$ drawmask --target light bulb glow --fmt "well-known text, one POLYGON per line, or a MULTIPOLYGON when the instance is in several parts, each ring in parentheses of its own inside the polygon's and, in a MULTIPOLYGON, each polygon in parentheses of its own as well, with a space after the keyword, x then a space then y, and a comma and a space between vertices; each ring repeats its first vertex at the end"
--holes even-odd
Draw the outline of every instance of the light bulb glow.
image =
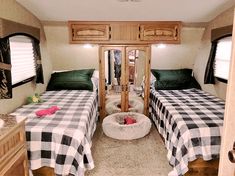
POLYGON ((166 45, 164 44, 159 44, 158 43, 157 48, 162 48, 160 49, 166 48, 166 45))
POLYGON ((84 44, 83 47, 86 48, 92 48, 92 45, 90 44, 84 44))

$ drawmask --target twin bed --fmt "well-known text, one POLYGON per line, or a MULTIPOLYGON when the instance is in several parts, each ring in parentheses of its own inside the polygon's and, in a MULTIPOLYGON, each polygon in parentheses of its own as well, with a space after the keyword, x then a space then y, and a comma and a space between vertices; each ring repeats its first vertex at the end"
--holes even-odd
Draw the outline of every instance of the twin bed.
MULTIPOLYGON (((181 79, 176 77, 177 81, 175 83, 174 76, 171 78, 171 74, 164 77, 165 73, 156 71, 159 73, 157 75, 155 71, 155 75, 158 81, 150 91, 150 116, 164 140, 165 146, 167 150, 167 157, 171 166, 173 166, 173 170, 169 174, 169 176, 180 176, 184 174, 189 170, 188 166, 190 162, 200 158, 206 161, 219 158, 223 120, 225 104, 224 101, 199 89, 194 85, 189 86, 186 78, 179 73, 181 79), (165 80, 173 82, 171 88, 162 86, 165 80), (161 90, 157 90, 157 83, 161 90)), ((191 74, 186 74, 191 77, 191 74)), ((191 85, 192 80, 190 80, 191 85)))
MULTIPOLYGON (((25 105, 12 113, 14 115, 27 117, 26 126, 26 135, 28 151, 28 155, 31 169, 34 170, 46 166, 54 169, 55 175, 72 175, 83 176, 86 169, 92 169, 94 165, 90 149, 92 144, 91 139, 96 128, 96 124, 98 117, 98 96, 95 83, 99 82, 93 78, 93 83, 91 78, 94 70, 92 71, 83 70, 82 73, 74 71, 58 73, 52 75, 47 91, 42 96, 43 103, 25 105), (36 117, 35 112, 52 106, 56 106, 60 109, 54 114, 41 117, 36 117)), ((160 72, 155 70, 154 75, 157 79, 155 86, 157 90, 152 87, 150 91, 150 116, 164 140, 167 151, 168 162, 174 167, 168 176, 180 176, 184 174, 188 171, 188 163, 198 158, 205 160, 215 159, 219 157, 224 110, 225 102, 201 90, 197 83, 192 78, 190 70, 184 70, 183 73, 177 71, 170 73, 160 72)))
MULTIPOLYGON (((75 88, 69 87, 71 83, 69 80, 71 79, 71 73, 58 73, 60 74, 55 73, 51 78, 49 91, 46 91, 41 97, 43 101, 42 103, 31 104, 25 105, 11 114, 18 116, 23 116, 27 117, 26 126, 26 134, 28 153, 28 157, 30 164, 30 168, 33 170, 45 167, 53 168, 54 175, 70 175, 83 176, 86 169, 92 169, 94 165, 93 159, 91 153, 91 139, 96 128, 96 123, 98 119, 98 97, 97 91, 93 91, 93 86, 90 87, 91 90, 86 90, 85 86, 76 88, 84 90, 74 90, 75 88), (60 109, 53 114, 40 117, 34 113, 38 111, 47 109, 47 108, 56 106, 60 109)), ((74 75, 72 72, 72 82, 77 81, 80 86, 82 83, 80 78, 82 77, 83 81, 87 81, 83 78, 90 79, 91 75, 89 72, 88 78, 79 72, 74 75), (79 80, 75 80, 77 76, 80 76, 79 80)))

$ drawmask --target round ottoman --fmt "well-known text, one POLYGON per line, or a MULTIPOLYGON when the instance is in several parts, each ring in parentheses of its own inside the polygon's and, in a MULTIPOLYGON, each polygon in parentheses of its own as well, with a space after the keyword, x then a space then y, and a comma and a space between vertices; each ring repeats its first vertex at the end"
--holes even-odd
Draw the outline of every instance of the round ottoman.
MULTIPOLYGON (((120 108, 121 100, 120 98, 118 98, 108 101, 105 107, 105 109, 108 115, 111 114, 119 112, 121 112, 121 106, 120 108)), ((130 112, 134 112, 143 113, 144 107, 143 101, 142 101, 138 99, 132 98, 129 100, 129 104, 130 108, 127 110, 130 112)))
POLYGON ((112 114, 104 118, 102 125, 103 130, 105 134, 109 137, 117 139, 126 140, 137 139, 143 137, 149 133, 151 126, 151 122, 148 117, 147 117, 144 115, 139 113, 129 112, 122 112, 118 113, 112 114), (128 116, 134 118, 136 121, 136 123, 131 124, 127 125, 123 124, 125 116, 126 117, 128 116))

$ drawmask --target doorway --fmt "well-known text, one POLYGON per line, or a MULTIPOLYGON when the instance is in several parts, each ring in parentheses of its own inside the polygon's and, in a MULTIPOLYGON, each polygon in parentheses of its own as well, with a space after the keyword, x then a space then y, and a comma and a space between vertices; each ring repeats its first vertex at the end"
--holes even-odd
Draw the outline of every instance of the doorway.
POLYGON ((108 115, 107 110, 105 110, 106 105, 111 101, 117 100, 121 102, 118 104, 120 111, 125 112, 131 111, 132 105, 133 100, 142 102, 143 106, 143 111, 140 113, 148 114, 149 83, 150 69, 150 46, 133 46, 127 45, 123 46, 117 45, 116 46, 112 45, 104 46, 100 46, 99 50, 100 54, 100 114, 102 118, 108 115))

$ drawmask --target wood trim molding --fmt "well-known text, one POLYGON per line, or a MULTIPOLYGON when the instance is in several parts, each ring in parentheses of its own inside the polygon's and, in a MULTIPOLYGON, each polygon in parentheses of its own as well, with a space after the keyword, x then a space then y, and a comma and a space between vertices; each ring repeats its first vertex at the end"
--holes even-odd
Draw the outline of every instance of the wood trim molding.
POLYGON ((0 37, 3 38, 16 33, 24 33, 32 36, 39 40, 40 40, 40 29, 38 28, 26 25, 12 21, 1 18, 0 19, 0 37))
POLYGON ((213 29, 211 31, 211 41, 214 41, 220 39, 220 38, 228 35, 232 35, 233 25, 229 25, 229 26, 222 27, 213 29))
POLYGON ((68 22, 66 21, 42 21, 43 26, 67 26, 68 24, 68 22))
POLYGON ((183 22, 182 25, 182 27, 186 27, 197 28, 203 28, 207 27, 209 23, 207 22, 201 22, 195 23, 183 22))
MULTIPOLYGON (((187 27, 198 28, 202 28, 207 27, 209 23, 207 22, 197 22, 193 23, 187 22, 182 22, 182 27, 187 27)), ((42 24, 45 26, 66 26, 68 25, 68 21, 42 21, 42 24)), ((90 24, 95 23, 95 21, 90 22, 88 21, 78 21, 80 22, 90 24)), ((120 21, 107 21, 110 22, 111 23, 125 23, 126 21, 124 22, 120 21)), ((139 21, 142 23, 148 23, 152 21, 150 21, 139 21)), ((103 23, 107 23, 108 22, 104 20, 103 23)), ((73 21, 71 22, 75 22, 77 21, 73 21)), ((98 21, 98 22, 102 22, 102 21, 98 21)))

